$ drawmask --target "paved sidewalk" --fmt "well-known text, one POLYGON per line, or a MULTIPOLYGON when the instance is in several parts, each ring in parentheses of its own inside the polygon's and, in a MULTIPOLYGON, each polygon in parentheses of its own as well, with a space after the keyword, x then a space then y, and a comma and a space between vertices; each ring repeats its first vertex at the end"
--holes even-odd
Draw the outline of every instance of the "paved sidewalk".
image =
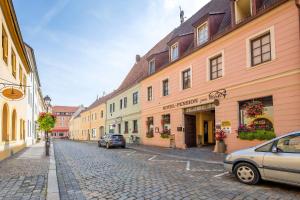
POLYGON ((49 163, 49 158, 46 157, 44 151, 44 142, 42 142, 29 147, 28 147, 9 158, 0 162, 0 199, 10 200, 15 199, 21 200, 30 199, 46 199, 47 178, 49 163))
POLYGON ((218 163, 222 164, 226 154, 214 153, 213 151, 213 147, 211 146, 204 147, 198 148, 179 149, 169 148, 158 147, 154 146, 142 145, 127 144, 127 147, 133 149, 140 151, 143 151, 156 154, 161 155, 183 159, 187 159, 197 161, 201 161, 209 163, 218 163))

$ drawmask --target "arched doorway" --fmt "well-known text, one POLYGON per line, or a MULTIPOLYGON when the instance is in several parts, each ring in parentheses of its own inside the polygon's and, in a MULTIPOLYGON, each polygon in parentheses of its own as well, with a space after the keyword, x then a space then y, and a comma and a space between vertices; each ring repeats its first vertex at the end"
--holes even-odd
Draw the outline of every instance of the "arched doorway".
POLYGON ((9 109, 7 104, 4 104, 3 108, 2 117, 2 141, 9 141, 8 125, 9 121, 9 109))
POLYGON ((16 110, 13 110, 12 115, 12 124, 11 122, 12 126, 11 128, 12 132, 12 140, 15 141, 16 139, 16 130, 17 120, 16 122, 17 119, 16 114, 16 110))

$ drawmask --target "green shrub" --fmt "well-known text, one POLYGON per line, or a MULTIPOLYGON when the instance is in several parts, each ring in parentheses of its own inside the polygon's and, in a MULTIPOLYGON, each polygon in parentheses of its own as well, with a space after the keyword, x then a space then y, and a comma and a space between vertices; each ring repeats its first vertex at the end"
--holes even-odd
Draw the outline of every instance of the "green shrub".
POLYGON ((269 130, 271 131, 267 130, 257 130, 254 132, 239 132, 239 138, 242 140, 255 140, 253 139, 262 140, 270 140, 276 137, 275 133, 273 132, 275 131, 269 130))

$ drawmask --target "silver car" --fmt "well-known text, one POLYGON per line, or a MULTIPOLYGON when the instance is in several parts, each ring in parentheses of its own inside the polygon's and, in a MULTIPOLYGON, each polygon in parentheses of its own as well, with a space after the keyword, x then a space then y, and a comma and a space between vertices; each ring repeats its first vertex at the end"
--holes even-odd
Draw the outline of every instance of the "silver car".
POLYGON ((266 180, 290 184, 300 186, 300 131, 281 136, 264 143, 255 147, 243 150, 240 150, 227 155, 224 162, 225 167, 229 172, 234 174, 239 181, 246 184, 257 184, 261 179, 266 180))

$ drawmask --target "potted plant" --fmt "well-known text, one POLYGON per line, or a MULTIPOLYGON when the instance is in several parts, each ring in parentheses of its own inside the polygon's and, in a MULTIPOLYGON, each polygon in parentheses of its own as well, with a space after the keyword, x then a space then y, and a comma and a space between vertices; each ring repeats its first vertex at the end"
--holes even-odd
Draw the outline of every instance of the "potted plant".
POLYGON ((146 137, 149 138, 153 138, 154 137, 153 130, 153 129, 150 130, 146 132, 146 137))
POLYGON ((170 129, 163 129, 163 130, 160 134, 162 139, 163 138, 169 138, 170 136, 170 132, 171 134, 170 129))
POLYGON ((217 142, 217 152, 220 153, 225 153, 226 149, 226 145, 224 141, 225 137, 226 139, 226 135, 225 131, 221 130, 223 129, 218 129, 217 131, 216 129, 215 138, 217 142))
POLYGON ((260 101, 251 101, 253 102, 249 102, 244 105, 245 107, 246 115, 251 118, 254 118, 259 115, 263 115, 264 113, 264 106, 262 102, 260 101))

